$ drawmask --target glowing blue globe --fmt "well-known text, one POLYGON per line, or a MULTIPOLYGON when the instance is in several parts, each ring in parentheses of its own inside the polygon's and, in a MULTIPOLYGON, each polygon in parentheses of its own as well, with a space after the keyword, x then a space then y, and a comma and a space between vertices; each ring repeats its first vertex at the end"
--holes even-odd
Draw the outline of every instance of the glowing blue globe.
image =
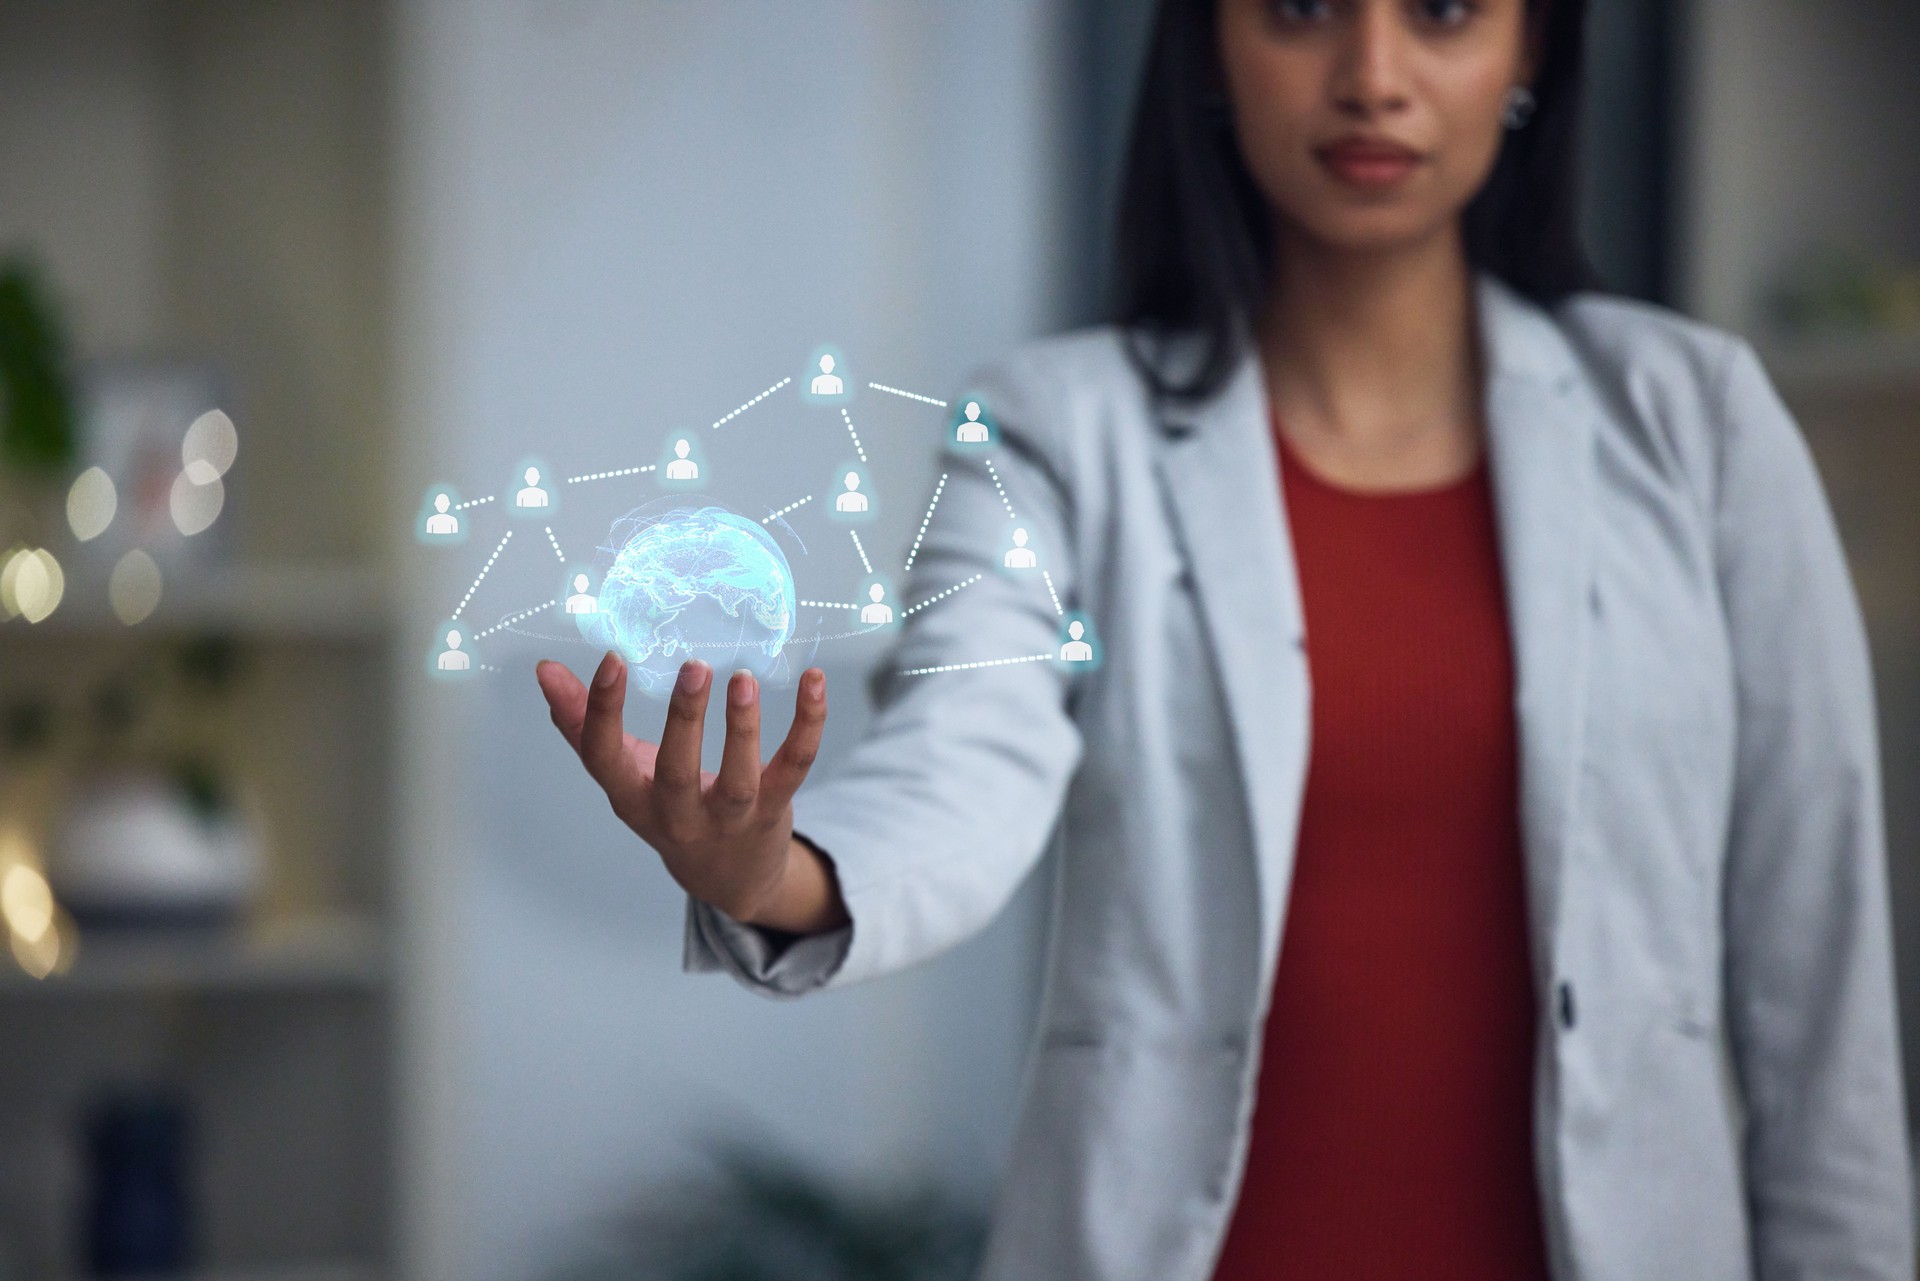
POLYGON ((616 529, 617 554, 604 576, 595 614, 577 616, 582 634, 597 647, 617 649, 628 661, 631 681, 653 696, 669 694, 681 663, 699 657, 719 672, 745 667, 763 679, 781 671, 781 653, 792 632, 797 599, 792 572, 780 547, 760 524, 716 506, 676 509, 659 516, 629 520, 616 529))

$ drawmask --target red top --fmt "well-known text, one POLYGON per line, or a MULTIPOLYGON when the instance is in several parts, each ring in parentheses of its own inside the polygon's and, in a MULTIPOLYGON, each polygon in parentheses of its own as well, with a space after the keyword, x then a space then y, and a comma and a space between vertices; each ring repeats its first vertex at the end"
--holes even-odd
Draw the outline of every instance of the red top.
POLYGON ((1276 430, 1307 626, 1311 694, 1311 752, 1282 947, 1268 1018, 1246 1176, 1215 1281, 1547 1278, 1533 1165, 1531 1111, 1535 1019, 1519 829, 1513 672, 1488 467, 1440 487, 1368 493, 1346 489, 1315 476, 1276 430))

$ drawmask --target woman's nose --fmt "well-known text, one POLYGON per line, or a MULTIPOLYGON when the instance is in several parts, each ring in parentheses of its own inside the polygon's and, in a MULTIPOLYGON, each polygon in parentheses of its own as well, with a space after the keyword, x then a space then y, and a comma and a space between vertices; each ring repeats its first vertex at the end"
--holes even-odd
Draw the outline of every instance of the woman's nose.
POLYGON ((1350 19, 1343 25, 1330 88, 1336 106, 1344 113, 1363 119, 1402 110, 1409 104, 1409 90, 1406 78, 1406 41, 1410 38, 1394 0, 1361 0, 1352 7, 1350 19))

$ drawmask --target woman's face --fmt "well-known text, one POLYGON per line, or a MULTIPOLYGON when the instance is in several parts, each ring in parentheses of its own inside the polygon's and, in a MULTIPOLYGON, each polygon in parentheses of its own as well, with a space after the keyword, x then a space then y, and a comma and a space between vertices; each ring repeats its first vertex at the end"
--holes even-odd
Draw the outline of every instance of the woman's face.
POLYGON ((1220 55, 1241 154, 1285 232, 1343 250, 1379 251, 1408 246, 1452 227, 1484 182, 1498 153, 1509 91, 1530 78, 1525 0, 1219 0, 1220 55))

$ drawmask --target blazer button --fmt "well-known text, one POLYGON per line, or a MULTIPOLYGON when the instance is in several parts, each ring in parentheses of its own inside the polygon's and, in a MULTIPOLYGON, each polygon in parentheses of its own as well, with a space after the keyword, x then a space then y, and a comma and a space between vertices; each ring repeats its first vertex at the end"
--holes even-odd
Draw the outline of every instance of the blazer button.
POLYGON ((1563 1030, 1571 1030, 1575 1026, 1576 1018, 1573 987, 1569 981, 1558 982, 1556 994, 1558 1018, 1563 1030))

